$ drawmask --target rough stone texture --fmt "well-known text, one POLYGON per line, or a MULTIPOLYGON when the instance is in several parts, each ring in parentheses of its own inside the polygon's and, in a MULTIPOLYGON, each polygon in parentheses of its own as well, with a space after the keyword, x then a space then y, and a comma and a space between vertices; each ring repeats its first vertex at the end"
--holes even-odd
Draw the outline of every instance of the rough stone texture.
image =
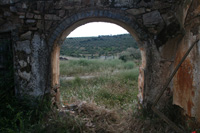
POLYGON ((10 22, 8 22, 4 23, 3 25, 1 25, 0 29, 0 33, 7 32, 9 32, 15 29, 16 27, 16 25, 15 25, 10 22))
POLYGON ((31 54, 31 50, 32 51, 30 47, 30 41, 28 40, 24 40, 26 41, 18 41, 17 43, 17 47, 14 49, 17 51, 22 51, 26 53, 27 54, 31 54))
POLYGON ((35 33, 31 41, 32 49, 34 51, 31 55, 31 75, 31 81, 33 81, 29 83, 27 87, 29 89, 36 88, 31 91, 31 95, 39 96, 45 94, 45 93, 50 90, 46 90, 46 86, 49 79, 48 78, 48 71, 44 71, 45 69, 48 70, 48 62, 47 64, 48 56, 48 49, 45 40, 42 38, 41 38, 40 34, 36 33, 35 33))
MULTIPOLYGON (((199 24, 200 4, 200 0, 123 0, 117 0, 113 1, 109 0, 73 0, 45 1, 38 1, 0 0, 0 33, 11 33, 13 37, 14 59, 16 90, 16 95, 22 95, 26 94, 37 97, 51 92, 55 94, 53 100, 59 102, 59 87, 55 87, 59 82, 58 76, 59 72, 58 62, 59 58, 59 45, 72 30, 83 24, 93 21, 102 21, 115 23, 125 28, 134 36, 138 43, 142 54, 142 63, 140 67, 139 83, 139 92, 138 97, 141 105, 145 110, 150 108, 156 96, 173 70, 174 66, 179 62, 183 54, 187 49, 200 35, 199 24)), ((200 113, 198 112, 200 104, 199 98, 200 93, 198 88, 200 83, 199 76, 200 67, 199 56, 199 46, 196 46, 190 55, 182 66, 162 98, 158 106, 160 109, 165 107, 165 103, 170 100, 167 92, 173 92, 173 103, 183 108, 188 116, 195 117, 200 122, 200 113)))
POLYGON ((161 17, 159 12, 157 11, 152 11, 152 12, 144 14, 143 17, 143 21, 145 26, 149 26, 159 24, 163 22, 162 17, 161 17))

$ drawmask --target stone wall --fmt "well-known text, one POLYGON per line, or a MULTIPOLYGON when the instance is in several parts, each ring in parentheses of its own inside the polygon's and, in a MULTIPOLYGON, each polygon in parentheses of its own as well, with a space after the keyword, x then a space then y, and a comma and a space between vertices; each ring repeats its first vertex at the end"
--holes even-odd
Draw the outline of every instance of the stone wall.
MULTIPOLYGON (((117 24, 129 31, 132 36, 136 39, 140 48, 142 55, 142 64, 140 68, 139 85, 139 92, 138 97, 141 104, 145 109, 149 108, 154 101, 156 96, 165 83, 167 79, 185 51, 199 35, 199 4, 198 0, 121 0, 47 0, 49 1, 39 0, 35 1, 29 0, 0 0, 0 33, 10 32, 13 38, 14 58, 16 94, 21 96, 26 95, 37 97, 51 92, 55 97, 53 100, 54 102, 59 100, 59 87, 56 86, 59 84, 59 69, 58 65, 59 61, 59 47, 67 35, 76 28, 81 25, 89 22, 98 21, 103 21, 117 24)), ((163 108, 173 92, 174 104, 178 105, 184 109, 188 115, 199 119, 199 113, 197 113, 200 104, 198 98, 199 92, 198 88, 199 82, 198 52, 199 50, 197 46, 186 61, 188 63, 183 65, 161 100, 158 107, 163 108), (185 91, 182 96, 182 87, 185 91), (189 77, 186 79, 181 77, 189 77)))

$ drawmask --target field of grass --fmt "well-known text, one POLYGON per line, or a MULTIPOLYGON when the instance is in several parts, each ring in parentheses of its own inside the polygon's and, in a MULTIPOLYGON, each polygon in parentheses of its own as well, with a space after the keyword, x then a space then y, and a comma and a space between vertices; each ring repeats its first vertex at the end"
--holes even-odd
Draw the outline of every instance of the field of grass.
POLYGON ((132 61, 124 62, 118 59, 113 59, 105 60, 95 59, 89 60, 85 59, 81 59, 79 60, 74 60, 64 61, 60 61, 60 76, 80 76, 93 74, 97 72, 101 72, 99 73, 106 72, 112 72, 118 70, 123 70, 132 69, 136 67, 135 63, 132 61))
POLYGON ((134 102, 136 102, 138 90, 137 87, 137 80, 139 72, 137 67, 133 61, 125 62, 117 59, 109 60, 97 60, 99 59, 91 60, 86 60, 82 59, 80 60, 61 61, 60 66, 60 70, 61 76, 73 76, 76 78, 73 80, 68 80, 62 79, 60 80, 61 88, 60 87, 62 100, 65 105, 72 103, 76 101, 83 101, 92 102, 110 109, 130 109, 134 108, 134 102), (83 79, 79 77, 84 75, 97 75, 96 77, 88 79, 83 79))

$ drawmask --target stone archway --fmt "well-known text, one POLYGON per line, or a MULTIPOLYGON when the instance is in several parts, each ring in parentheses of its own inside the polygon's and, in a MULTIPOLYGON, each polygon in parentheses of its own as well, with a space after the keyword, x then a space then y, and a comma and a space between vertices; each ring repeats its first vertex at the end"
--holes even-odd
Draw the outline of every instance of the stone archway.
POLYGON ((65 18, 57 27, 51 35, 49 40, 49 44, 52 48, 51 61, 51 73, 52 71, 51 78, 51 85, 53 86, 54 90, 56 93, 56 102, 60 102, 60 98, 59 88, 54 87, 59 85, 59 62, 60 48, 60 44, 65 40, 66 36, 76 28, 84 24, 91 22, 108 22, 116 24, 122 27, 128 31, 134 38, 138 43, 139 46, 141 50, 142 60, 142 64, 140 68, 139 85, 140 90, 140 94, 138 95, 140 99, 140 101, 143 101, 143 97, 144 83, 144 73, 140 70, 145 70, 146 64, 146 59, 145 48, 144 44, 148 44, 146 43, 148 36, 148 35, 139 25, 133 18, 129 16, 125 16, 118 12, 114 11, 102 10, 95 9, 93 10, 89 10, 74 14, 69 18, 65 18))
MULTIPOLYGON (((200 0, 189 0, 185 1, 177 0, 169 0, 165 1, 161 0, 145 0, 123 1, 119 0, 114 2, 107 0, 56 0, 26 1, 16 0, 8 1, 4 0, 0 2, 0 33, 4 33, 10 32, 13 44, 15 80, 15 94, 23 99, 24 95, 33 96, 33 98, 43 96, 50 93, 50 88, 56 84, 57 66, 52 64, 56 64, 55 60, 59 49, 58 44, 62 43, 63 38, 71 31, 79 25, 92 21, 104 21, 116 23, 128 30, 141 45, 141 50, 144 54, 143 63, 140 69, 140 75, 139 79, 144 82, 140 82, 140 102, 145 107, 150 107, 156 96, 165 83, 166 79, 172 72, 175 66, 179 61, 186 50, 194 41, 200 39, 200 23, 199 19, 200 9, 200 0)), ((194 117, 200 122, 199 104, 200 102, 199 97, 200 93, 199 88, 200 84, 199 75, 200 70, 199 51, 199 46, 196 46, 187 60, 191 67, 186 63, 174 78, 173 82, 169 86, 169 96, 173 95, 173 103, 182 108, 190 117, 194 117), (180 75, 192 75, 189 81, 180 77, 180 75), (186 91, 182 92, 183 87, 186 91)), ((168 99, 168 93, 166 93, 159 107, 163 107, 168 99)))

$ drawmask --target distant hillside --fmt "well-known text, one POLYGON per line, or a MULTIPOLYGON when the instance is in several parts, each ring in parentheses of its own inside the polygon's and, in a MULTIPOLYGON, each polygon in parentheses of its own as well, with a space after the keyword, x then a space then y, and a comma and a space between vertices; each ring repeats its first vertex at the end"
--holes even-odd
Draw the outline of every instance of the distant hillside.
POLYGON ((115 55, 118 53, 120 53, 130 47, 132 47, 138 49, 137 43, 136 42, 130 34, 124 34, 122 35, 108 36, 90 37, 83 37, 71 38, 67 38, 61 46, 61 55, 71 56, 78 57, 97 56, 104 56, 115 55))

